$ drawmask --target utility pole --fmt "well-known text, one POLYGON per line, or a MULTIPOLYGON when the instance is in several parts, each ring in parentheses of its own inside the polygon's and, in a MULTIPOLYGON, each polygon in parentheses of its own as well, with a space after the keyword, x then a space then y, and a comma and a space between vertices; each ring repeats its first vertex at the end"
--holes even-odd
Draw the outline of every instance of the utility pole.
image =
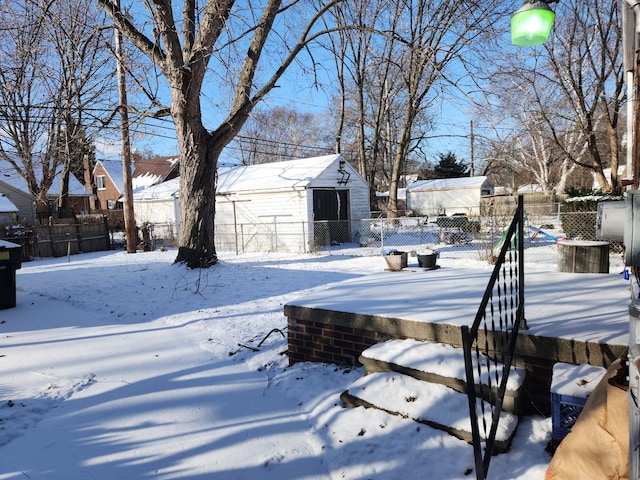
MULTIPOLYGON (((127 253, 136 253, 137 245, 137 239, 133 203, 133 197, 131 159, 131 151, 129 133, 128 106, 123 51, 122 45, 123 41, 121 33, 116 26, 115 31, 115 52, 117 60, 117 71, 119 91, 119 107, 121 119, 122 155, 123 172, 124 194, 124 214, 126 237, 127 253)), ((120 8, 120 0, 114 0, 118 9, 120 8)))
POLYGON ((474 137, 473 124, 473 120, 471 120, 470 123, 470 177, 471 177, 475 176, 474 167, 474 137))

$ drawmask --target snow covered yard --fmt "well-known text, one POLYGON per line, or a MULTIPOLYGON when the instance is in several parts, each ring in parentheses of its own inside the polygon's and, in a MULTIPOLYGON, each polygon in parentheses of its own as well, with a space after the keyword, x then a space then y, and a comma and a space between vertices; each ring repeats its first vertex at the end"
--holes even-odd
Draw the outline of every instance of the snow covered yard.
MULTIPOLYGON (((442 480, 474 478, 472 447, 440 431, 380 411, 342 408, 339 396, 348 384, 363 375, 361 370, 307 362, 288 367, 286 339, 279 333, 286 328, 283 304, 338 282, 380 271, 386 267, 383 257, 267 254, 221 255, 221 264, 208 270, 190 271, 172 263, 176 251, 140 253, 106 252, 24 263, 18 275, 17 307, 0 311, 0 479, 181 479, 399 479, 419 476, 442 480)), ((551 419, 527 416, 519 426, 511 451, 492 460, 490 479, 542 479, 550 458, 544 449, 550 437, 551 419)), ((469 265, 469 260, 438 260, 449 269, 469 265)))

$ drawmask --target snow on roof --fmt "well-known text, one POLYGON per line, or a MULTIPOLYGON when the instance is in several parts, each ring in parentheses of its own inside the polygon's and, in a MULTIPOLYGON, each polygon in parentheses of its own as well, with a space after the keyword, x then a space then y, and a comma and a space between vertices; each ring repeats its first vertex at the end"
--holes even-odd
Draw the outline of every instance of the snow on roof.
MULTIPOLYGON (((398 188, 397 193, 397 199, 401 200, 406 201, 406 188, 398 188)), ((390 194, 389 190, 384 192, 375 192, 376 197, 387 198, 388 198, 390 194)))
POLYGON ((259 190, 272 190, 305 188, 315 178, 339 158, 339 154, 324 156, 247 166, 219 167, 218 193, 250 191, 259 190))
POLYGON ((412 184, 407 187, 407 191, 433 190, 474 188, 483 186, 488 181, 488 177, 484 176, 476 176, 472 177, 449 178, 443 179, 425 180, 419 181, 412 184))
POLYGON ((166 199, 172 197, 177 197, 179 193, 179 177, 155 185, 144 187, 146 186, 140 186, 134 189, 133 195, 135 199, 142 200, 155 200, 166 199))
MULTIPOLYGON (((217 194, 221 195, 246 191, 291 189, 304 188, 341 156, 337 154, 304 159, 245 166, 221 166, 218 170, 218 181, 217 194)), ((179 177, 173 179, 151 186, 139 186, 134 191, 134 197, 138 200, 150 200, 165 199, 179 194, 179 177)))
MULTIPOLYGON (((26 193, 30 193, 26 180, 6 161, 0 159, 0 179, 13 187, 26 193)), ((76 196, 89 196, 89 193, 83 185, 77 179, 74 175, 70 175, 69 180, 69 195, 76 196)), ((51 186, 48 191, 48 195, 56 195, 60 194, 61 167, 55 176, 51 186)), ((39 183, 42 176, 41 171, 37 168, 33 168, 39 183)))
MULTIPOLYGON (((106 172, 109 176, 119 192, 124 192, 123 169, 121 161, 111 160, 98 160, 106 172)), ((95 166, 94 171, 95 173, 95 166)))
POLYGON ((9 212, 18 212, 19 210, 13 202, 6 197, 4 195, 0 194, 0 212, 4 213, 9 212))
POLYGON ((142 159, 136 160, 133 174, 132 183, 134 189, 141 187, 147 187, 161 183, 177 168, 179 160, 179 156, 163 156, 147 159, 142 159))

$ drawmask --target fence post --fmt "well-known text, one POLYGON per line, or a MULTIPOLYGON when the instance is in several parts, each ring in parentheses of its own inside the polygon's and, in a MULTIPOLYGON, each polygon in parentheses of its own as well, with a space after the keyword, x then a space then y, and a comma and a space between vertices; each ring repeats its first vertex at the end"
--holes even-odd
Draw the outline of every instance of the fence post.
POLYGON ((301 224, 302 224, 303 244, 303 253, 309 253, 309 243, 306 235, 306 231, 305 226, 306 222, 302 220, 301 224))

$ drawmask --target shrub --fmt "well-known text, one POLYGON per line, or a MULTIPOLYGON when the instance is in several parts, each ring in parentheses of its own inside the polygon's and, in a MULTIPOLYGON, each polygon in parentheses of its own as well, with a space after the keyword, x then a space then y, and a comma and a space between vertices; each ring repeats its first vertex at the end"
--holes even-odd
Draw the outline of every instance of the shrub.
POLYGON ((621 195, 616 195, 596 190, 574 189, 567 192, 569 196, 560 206, 560 219, 563 230, 567 238, 572 239, 596 240, 596 227, 597 207, 598 203, 606 201, 618 201, 623 199, 621 195))

